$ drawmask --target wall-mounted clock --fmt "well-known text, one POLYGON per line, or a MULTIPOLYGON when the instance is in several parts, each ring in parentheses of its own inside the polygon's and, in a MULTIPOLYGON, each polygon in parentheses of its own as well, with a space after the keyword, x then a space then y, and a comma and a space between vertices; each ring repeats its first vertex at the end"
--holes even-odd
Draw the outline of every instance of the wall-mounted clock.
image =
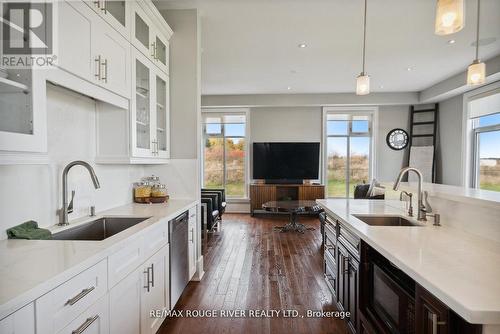
POLYGON ((407 146, 409 142, 409 138, 408 134, 405 130, 398 128, 396 128, 388 132, 386 139, 387 144, 391 149, 396 150, 401 150, 407 147, 407 146))

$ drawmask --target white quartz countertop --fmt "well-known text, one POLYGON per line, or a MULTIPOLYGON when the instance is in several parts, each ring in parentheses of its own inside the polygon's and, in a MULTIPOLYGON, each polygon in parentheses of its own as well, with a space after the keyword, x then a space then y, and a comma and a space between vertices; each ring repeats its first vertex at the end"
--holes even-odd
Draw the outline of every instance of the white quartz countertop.
POLYGON ((457 229, 446 227, 446 222, 442 221, 443 226, 432 226, 432 218, 423 226, 368 226, 352 214, 391 215, 406 216, 400 201, 325 199, 316 201, 329 213, 335 215, 347 224, 349 228, 368 244, 375 249, 470 323, 483 324, 500 324, 500 243, 469 234, 457 229))
POLYGON ((160 204, 137 204, 133 203, 101 212, 95 217, 88 217, 71 223, 68 227, 60 228, 56 226, 50 228, 53 233, 68 228, 93 220, 102 216, 118 216, 151 217, 146 220, 102 241, 31 240, 0 240, 0 319, 32 301, 89 267, 97 263, 115 251, 139 232, 149 228, 160 220, 165 219, 170 220, 196 204, 196 200, 172 199, 168 203, 160 204))

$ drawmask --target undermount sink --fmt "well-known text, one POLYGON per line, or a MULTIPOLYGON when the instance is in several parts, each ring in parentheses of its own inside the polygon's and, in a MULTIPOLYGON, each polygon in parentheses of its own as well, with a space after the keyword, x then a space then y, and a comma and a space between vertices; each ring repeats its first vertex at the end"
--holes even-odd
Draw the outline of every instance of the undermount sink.
POLYGON ((93 221, 56 233, 52 234, 52 239, 57 240, 82 240, 101 241, 127 229, 151 217, 103 217, 93 221))
POLYGON ((402 217, 396 216, 376 216, 356 215, 352 215, 357 218, 363 222, 371 226, 423 226, 423 225, 413 222, 402 217))

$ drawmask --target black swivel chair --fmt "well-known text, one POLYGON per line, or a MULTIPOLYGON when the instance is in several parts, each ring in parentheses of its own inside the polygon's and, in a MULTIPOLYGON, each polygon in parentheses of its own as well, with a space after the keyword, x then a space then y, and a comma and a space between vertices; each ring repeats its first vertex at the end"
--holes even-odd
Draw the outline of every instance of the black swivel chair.
POLYGON ((202 205, 202 218, 201 222, 203 231, 208 230, 206 231, 211 231, 215 227, 217 223, 220 219, 220 211, 218 210, 219 196, 217 193, 202 193, 201 199, 202 205))
POLYGON ((216 193, 218 196, 217 210, 219 211, 219 215, 221 218, 225 211, 227 203, 226 204, 225 189, 211 189, 201 188, 202 198, 204 194, 212 194, 216 193))

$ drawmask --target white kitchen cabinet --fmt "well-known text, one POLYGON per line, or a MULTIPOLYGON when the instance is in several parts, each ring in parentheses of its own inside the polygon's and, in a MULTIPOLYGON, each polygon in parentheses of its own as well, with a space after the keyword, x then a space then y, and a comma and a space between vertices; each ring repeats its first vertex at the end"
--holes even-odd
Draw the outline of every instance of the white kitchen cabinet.
POLYGON ((196 272, 197 258, 197 243, 196 239, 197 235, 197 207, 195 206, 189 210, 188 231, 188 255, 189 275, 190 280, 196 272))
POLYGON ((168 302, 169 298, 168 290, 169 284, 168 278, 169 276, 169 250, 168 245, 161 249, 144 263, 143 272, 143 286, 141 298, 141 334, 155 334, 159 328, 164 319, 163 317, 150 317, 150 311, 155 310, 164 310, 169 308, 168 302))
POLYGON ((109 334, 109 305, 108 296, 107 294, 83 312, 67 326, 56 334, 109 334))
POLYGON ((169 78, 163 73, 145 56, 136 50, 133 50, 133 62, 132 66, 133 74, 133 89, 135 93, 132 97, 131 106, 131 123, 132 155, 135 157, 146 158, 168 159, 170 154, 169 147, 169 78))
POLYGON ((97 121, 97 130, 98 134, 96 163, 140 163, 151 164, 168 163, 170 152, 169 89, 169 77, 164 73, 147 57, 136 49, 132 48, 131 53, 132 91, 130 103, 130 113, 123 112, 123 110, 115 110, 104 104, 98 104, 97 121))
POLYGON ((12 314, 1 320, 0 321, 0 334, 35 334, 35 312, 34 303, 30 303, 12 314))
POLYGON ((106 22, 82 1, 60 1, 58 5, 58 19, 59 24, 58 35, 59 49, 58 66, 66 71, 83 79, 98 85, 126 98, 130 98, 130 42, 106 22))
POLYGON ((110 312, 109 316, 110 320, 110 334, 136 334, 140 333, 141 323, 141 296, 143 288, 143 270, 141 266, 140 268, 131 273, 123 280, 110 290, 109 296, 110 308, 110 312))
POLYGON ((133 2, 131 13, 132 33, 131 39, 133 45, 143 54, 151 60, 160 69, 167 74, 169 73, 169 40, 173 32, 168 25, 163 24, 159 21, 162 18, 158 18, 156 11, 151 9, 150 5, 139 2, 133 2))
POLYGON ((104 88, 108 89, 124 97, 130 97, 131 83, 131 78, 130 53, 131 47, 129 43, 126 39, 110 26, 104 22, 97 22, 94 25, 94 35, 93 44, 95 63, 97 68, 96 79, 98 84, 104 88))
POLYGON ((59 44, 57 66, 83 79, 90 81, 94 81, 97 70, 95 63, 93 48, 93 29, 96 19, 93 11, 81 1, 61 1, 57 3, 58 15, 58 46, 59 44))
POLYGON ((85 3, 89 6, 105 21, 123 36, 127 39, 129 39, 130 31, 129 29, 130 25, 129 21, 130 17, 129 13, 130 3, 129 1, 107 0, 85 0, 85 3))
POLYGON ((46 90, 45 71, 41 70, 34 71, 27 69, 8 69, 8 78, 0 78, 0 152, 0 164, 23 163, 35 164, 38 163, 47 163, 47 133, 46 110, 46 90), (43 154, 33 154, 34 152, 43 154))
POLYGON ((106 295, 108 289, 107 280, 107 261, 103 260, 97 264, 72 278, 39 298, 35 301, 36 309, 36 325, 38 334, 50 334, 57 333, 78 317, 101 297, 106 295))
POLYGON ((156 154, 160 158, 168 159, 170 156, 170 130, 169 123, 170 125, 169 116, 169 77, 160 71, 155 71, 155 89, 156 89, 154 110, 156 110, 154 119, 155 137, 156 154))

